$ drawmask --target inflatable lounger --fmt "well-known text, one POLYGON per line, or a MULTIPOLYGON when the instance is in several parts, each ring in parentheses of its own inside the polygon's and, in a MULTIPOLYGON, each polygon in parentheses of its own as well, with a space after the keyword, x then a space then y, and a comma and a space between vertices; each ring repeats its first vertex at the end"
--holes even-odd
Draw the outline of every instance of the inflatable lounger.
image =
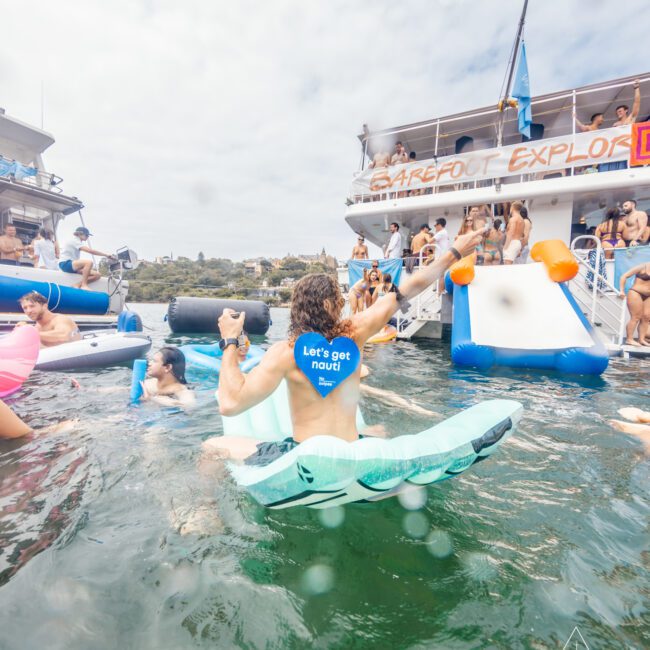
MULTIPOLYGON (((220 371, 223 353, 220 349, 218 343, 213 344, 194 344, 184 345, 179 348, 185 357, 187 371, 208 371, 217 375, 220 371)), ((240 368, 243 372, 247 372, 260 363, 265 351, 259 346, 255 345, 251 345, 247 354, 246 360, 240 364, 240 368)))
POLYGON ((564 243, 557 239, 535 243, 530 254, 538 263, 480 267, 474 268, 472 258, 465 258, 450 268, 449 278, 454 282, 446 281, 447 290, 453 289, 453 318, 451 348, 452 359, 455 364, 486 369, 494 365, 558 370, 566 373, 587 374, 601 374, 608 366, 608 352, 571 294, 566 284, 578 271, 578 263, 564 243))
POLYGON ((39 353, 40 345, 40 337, 35 327, 31 326, 17 327, 10 333, 0 338, 0 397, 5 397, 17 391, 32 371, 39 353))
MULTIPOLYGON (((390 497, 413 486, 421 486, 456 476, 493 453, 504 440, 514 432, 523 410, 521 403, 509 400, 491 400, 474 406, 418 434, 389 439, 365 438, 349 443, 332 436, 317 436, 306 441, 266 466, 252 466, 229 463, 230 470, 237 483, 246 489, 260 503, 269 508, 279 509, 300 505, 320 509, 352 502, 368 502, 390 497)), ((280 440, 291 436, 291 424, 286 388, 283 384, 270 398, 239 416, 223 418, 225 435, 247 435, 266 440, 280 440)), ((363 425, 363 420, 358 412, 358 424, 363 425)))
POLYGON ((370 344, 383 343, 390 342, 396 339, 397 333, 397 328, 389 325, 384 328, 379 332, 367 340, 366 343, 370 344))
POLYGON ((95 331, 83 332, 81 340, 41 349, 38 358, 35 368, 39 370, 48 370, 61 371, 100 368, 119 364, 131 361, 145 355, 151 347, 152 343, 150 337, 141 333, 104 331, 95 331))

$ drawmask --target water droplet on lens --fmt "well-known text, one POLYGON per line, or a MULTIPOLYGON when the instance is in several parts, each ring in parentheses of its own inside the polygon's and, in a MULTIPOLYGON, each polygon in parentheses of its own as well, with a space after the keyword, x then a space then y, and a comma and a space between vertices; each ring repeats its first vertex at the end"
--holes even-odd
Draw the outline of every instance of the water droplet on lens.
POLYGON ((487 581, 495 578, 498 574, 498 569, 493 559, 488 554, 477 552, 470 552, 464 554, 460 559, 466 573, 472 578, 478 581, 487 581))
POLYGON ((432 530, 426 540, 427 547, 430 553, 435 557, 440 558, 444 558, 450 555, 453 551, 452 539, 448 533, 442 530, 432 530))
POLYGON ((403 528, 406 534, 412 538, 419 539, 424 537, 429 529, 429 523, 426 515, 420 512, 408 512, 403 519, 403 528))
POLYGON ((318 516, 321 523, 324 527, 331 528, 337 528, 342 524, 345 518, 345 509, 341 505, 324 509, 318 511, 318 516))
POLYGON ((397 496, 399 501, 403 508, 410 510, 418 510, 425 505, 427 498, 427 494, 426 489, 422 487, 418 487, 401 492, 397 496))
POLYGON ((306 570, 302 578, 302 585, 305 592, 311 595, 320 595, 329 592, 334 584, 334 573, 331 567, 323 564, 316 564, 306 570))

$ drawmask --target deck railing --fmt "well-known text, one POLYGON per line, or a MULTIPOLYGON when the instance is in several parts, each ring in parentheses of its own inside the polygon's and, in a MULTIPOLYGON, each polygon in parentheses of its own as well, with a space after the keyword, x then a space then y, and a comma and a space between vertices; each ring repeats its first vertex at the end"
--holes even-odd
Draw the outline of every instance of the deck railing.
MULTIPOLYGON (((63 179, 52 173, 41 171, 37 169, 33 172, 33 168, 17 163, 20 167, 30 170, 30 174, 21 174, 19 169, 18 173, 9 172, 0 176, 0 178, 4 178, 9 179, 12 183, 16 183, 58 193, 62 193, 62 189, 59 186, 63 179)), ((18 162, 0 155, 0 161, 11 164, 18 162)))

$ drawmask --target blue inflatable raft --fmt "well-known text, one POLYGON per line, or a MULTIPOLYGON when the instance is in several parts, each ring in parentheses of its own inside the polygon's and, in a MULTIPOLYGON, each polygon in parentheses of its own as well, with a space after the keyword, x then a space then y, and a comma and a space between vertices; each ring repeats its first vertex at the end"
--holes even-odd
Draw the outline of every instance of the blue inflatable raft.
MULTIPOLYGON (((420 433, 389 439, 365 438, 349 443, 332 436, 317 436, 309 439, 266 466, 229 464, 232 475, 260 504, 273 509, 302 506, 320 509, 355 502, 369 502, 393 496, 413 486, 426 485, 456 476, 489 456, 514 432, 523 412, 521 403, 510 400, 492 400, 475 405, 420 433)), ((293 435, 286 386, 284 382, 277 391, 261 404, 235 417, 223 417, 225 435, 256 437, 261 440, 282 440, 293 435)), ((357 421, 360 430, 365 425, 359 411, 357 421)))
MULTIPOLYGON (((184 345, 179 348, 185 357, 186 365, 186 372, 208 372, 218 375, 220 371, 222 360, 222 353, 217 342, 213 344, 194 344, 184 345)), ((261 360, 264 354, 264 350, 259 346, 251 345, 245 361, 240 364, 240 368, 243 372, 247 372, 253 369, 261 360)))

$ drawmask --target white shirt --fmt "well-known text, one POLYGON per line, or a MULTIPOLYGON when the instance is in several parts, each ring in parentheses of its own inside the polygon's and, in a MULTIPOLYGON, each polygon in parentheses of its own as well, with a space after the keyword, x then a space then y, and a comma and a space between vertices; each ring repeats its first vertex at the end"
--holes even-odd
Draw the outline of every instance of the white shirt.
POLYGON ((39 260, 38 264, 39 268, 44 268, 52 270, 59 270, 58 261, 56 257, 54 242, 45 239, 34 240, 34 254, 38 256, 39 260))
POLYGON ((436 245, 436 257, 438 257, 446 252, 450 248, 448 232, 443 227, 443 229, 434 233, 433 238, 436 245))
POLYGON ((398 259, 402 257, 402 240, 401 235, 398 230, 392 234, 386 252, 386 258, 398 259))
POLYGON ((74 237, 65 243, 60 253, 60 261, 72 260, 73 261, 80 259, 80 247, 84 245, 84 242, 77 237, 74 237))

